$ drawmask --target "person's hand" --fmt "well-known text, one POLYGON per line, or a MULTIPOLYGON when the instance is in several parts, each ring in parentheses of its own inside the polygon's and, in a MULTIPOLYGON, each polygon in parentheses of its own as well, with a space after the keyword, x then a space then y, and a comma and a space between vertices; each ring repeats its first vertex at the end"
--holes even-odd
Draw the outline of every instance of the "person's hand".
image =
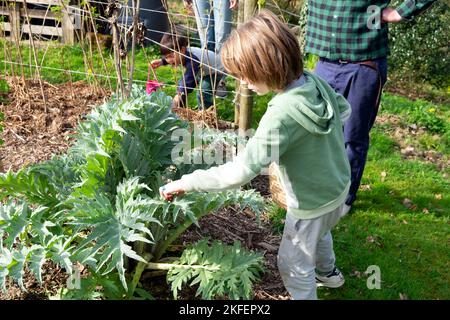
POLYGON ((382 22, 385 23, 396 23, 402 21, 403 19, 397 11, 396 9, 387 7, 389 8, 385 8, 382 12, 382 22))
POLYGON ((184 186, 181 180, 178 180, 171 182, 159 188, 160 195, 167 201, 172 201, 174 196, 180 196, 184 194, 185 193, 184 186))
POLYGON ((238 0, 230 0, 230 4, 229 8, 232 10, 236 9, 238 6, 238 0))
POLYGON ((193 10, 192 9, 192 0, 183 0, 184 5, 185 9, 187 9, 189 11, 193 10))
POLYGON ((172 107, 175 108, 180 108, 184 107, 183 103, 183 99, 182 94, 178 93, 173 97, 172 103, 172 107))
POLYGON ((162 59, 158 59, 151 61, 151 66, 154 70, 155 69, 161 66, 162 64, 162 59))

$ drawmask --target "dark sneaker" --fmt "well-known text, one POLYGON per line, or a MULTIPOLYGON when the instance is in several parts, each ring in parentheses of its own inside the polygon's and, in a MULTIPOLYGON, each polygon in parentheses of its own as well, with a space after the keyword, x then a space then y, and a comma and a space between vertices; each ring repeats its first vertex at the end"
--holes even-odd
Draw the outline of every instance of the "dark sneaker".
POLYGON ((224 80, 220 80, 215 91, 216 91, 216 96, 223 98, 227 96, 228 92, 226 86, 226 84, 224 80))
POLYGON ((321 276, 316 273, 316 284, 318 287, 322 287, 337 288, 343 285, 345 281, 345 280, 340 270, 336 267, 335 267, 332 272, 327 275, 323 276, 321 276))

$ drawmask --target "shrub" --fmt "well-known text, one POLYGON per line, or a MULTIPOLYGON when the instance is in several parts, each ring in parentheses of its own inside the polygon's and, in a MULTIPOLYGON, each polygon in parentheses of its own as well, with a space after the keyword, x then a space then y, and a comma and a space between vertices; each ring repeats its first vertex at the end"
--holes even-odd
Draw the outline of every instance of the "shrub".
MULTIPOLYGON (((450 85, 450 78, 448 74, 450 67, 449 51, 448 40, 450 36, 450 31, 448 27, 448 22, 450 19, 450 7, 448 1, 437 1, 425 12, 416 17, 410 22, 404 22, 390 25, 390 43, 391 53, 389 61, 390 73, 394 75, 401 80, 420 83, 427 82, 439 88, 448 88, 450 85)), ((397 0, 390 3, 393 7, 404 1, 397 0)))

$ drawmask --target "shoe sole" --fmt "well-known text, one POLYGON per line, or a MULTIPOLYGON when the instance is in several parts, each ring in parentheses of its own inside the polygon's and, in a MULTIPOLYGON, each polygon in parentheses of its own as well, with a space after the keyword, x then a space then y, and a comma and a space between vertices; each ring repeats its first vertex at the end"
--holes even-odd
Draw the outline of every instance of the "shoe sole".
POLYGON ((316 282, 316 286, 319 287, 337 288, 341 287, 345 282, 345 279, 344 278, 341 282, 335 283, 331 283, 317 282, 317 279, 316 282))

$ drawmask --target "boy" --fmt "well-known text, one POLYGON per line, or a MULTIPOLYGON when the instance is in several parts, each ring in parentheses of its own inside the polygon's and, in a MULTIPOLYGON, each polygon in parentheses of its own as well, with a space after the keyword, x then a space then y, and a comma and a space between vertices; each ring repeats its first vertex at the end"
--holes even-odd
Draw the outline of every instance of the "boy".
POLYGON ((173 99, 173 107, 186 107, 187 95, 195 89, 199 84, 200 90, 197 91, 197 100, 199 109, 205 109, 213 105, 213 97, 216 92, 216 85, 223 76, 224 69, 219 56, 216 56, 213 51, 192 47, 188 47, 188 41, 184 36, 175 34, 165 34, 160 41, 160 47, 163 58, 151 61, 152 68, 157 68, 161 66, 169 64, 175 67, 182 65, 185 69, 183 78, 178 81, 177 93, 173 99))
POLYGON ((272 91, 277 93, 269 103, 267 111, 262 118, 254 136, 232 162, 205 170, 198 170, 160 188, 160 194, 168 200, 177 195, 192 191, 218 191, 239 186, 248 182, 270 164, 271 159, 266 156, 268 149, 278 148, 278 177, 286 194, 287 210, 284 231, 278 254, 278 267, 285 286, 293 299, 317 299, 316 284, 331 287, 340 287, 345 281, 335 263, 332 238, 330 231, 340 219, 350 184, 350 169, 343 142, 342 121, 350 115, 349 104, 324 81, 303 69, 299 44, 291 30, 269 11, 262 10, 258 15, 232 33, 222 48, 222 60, 225 67, 230 73, 248 83, 249 88, 261 95, 272 91))

